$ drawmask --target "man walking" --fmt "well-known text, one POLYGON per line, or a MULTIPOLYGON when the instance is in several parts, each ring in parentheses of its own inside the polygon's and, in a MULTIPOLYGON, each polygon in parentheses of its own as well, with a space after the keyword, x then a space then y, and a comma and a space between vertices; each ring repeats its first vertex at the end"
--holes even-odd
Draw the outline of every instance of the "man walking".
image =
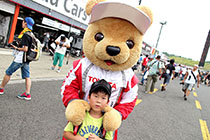
MULTIPOLYGON (((147 82, 145 88, 145 93, 147 93, 150 85, 151 83, 150 92, 151 93, 155 92, 154 91, 156 81, 157 83, 158 75, 162 74, 161 73, 162 65, 160 61, 161 56, 160 58, 159 54, 156 58, 156 59, 153 60, 147 65, 149 70, 147 71, 149 72, 147 78, 147 82)), ((152 59, 155 57, 153 56, 149 57, 152 59)))
POLYGON ((169 64, 164 67, 166 67, 165 72, 163 75, 165 76, 163 76, 164 78, 164 79, 163 83, 161 87, 161 91, 167 90, 166 89, 166 87, 169 83, 172 76, 172 81, 174 79, 175 71, 174 63, 175 61, 176 60, 172 59, 168 62, 171 62, 169 64))
POLYGON ((197 88, 199 88, 199 74, 197 68, 198 70, 198 65, 194 65, 193 69, 192 70, 188 70, 185 75, 184 80, 183 78, 182 83, 184 83, 184 90, 185 88, 184 93, 184 100, 187 100, 187 95, 188 97, 192 89, 196 83, 197 81, 197 88))
POLYGON ((17 96, 18 98, 27 100, 31 100, 30 90, 31 88, 31 81, 30 76, 29 65, 30 61, 28 59, 27 61, 26 55, 27 51, 31 48, 32 42, 32 38, 30 35, 26 34, 26 32, 30 32, 33 30, 34 20, 30 17, 26 17, 22 22, 22 28, 24 28, 24 29, 17 38, 21 39, 21 40, 18 46, 11 44, 11 46, 15 49, 16 53, 15 57, 13 61, 6 71, 6 73, 4 77, 0 86, 0 94, 4 94, 4 88, 9 81, 13 73, 20 68, 21 68, 22 79, 25 79, 26 90, 24 93, 17 96))

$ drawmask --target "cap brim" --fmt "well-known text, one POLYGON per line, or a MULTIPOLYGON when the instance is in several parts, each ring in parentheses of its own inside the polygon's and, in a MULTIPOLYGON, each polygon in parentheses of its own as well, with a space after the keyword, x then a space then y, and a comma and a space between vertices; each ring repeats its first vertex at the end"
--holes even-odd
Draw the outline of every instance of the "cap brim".
POLYGON ((111 93, 107 87, 103 85, 96 85, 96 86, 92 88, 90 92, 92 92, 99 88, 102 88, 106 90, 109 94, 110 96, 111 94, 111 93))
POLYGON ((31 30, 33 30, 33 27, 29 25, 26 26, 31 30))
POLYGON ((139 8, 133 7, 133 6, 118 2, 101 2, 94 6, 91 12, 91 17, 89 23, 91 23, 104 18, 109 17, 114 17, 124 19, 130 22, 143 34, 144 34, 149 27, 151 23, 151 21, 149 17, 143 12, 138 9, 139 8))

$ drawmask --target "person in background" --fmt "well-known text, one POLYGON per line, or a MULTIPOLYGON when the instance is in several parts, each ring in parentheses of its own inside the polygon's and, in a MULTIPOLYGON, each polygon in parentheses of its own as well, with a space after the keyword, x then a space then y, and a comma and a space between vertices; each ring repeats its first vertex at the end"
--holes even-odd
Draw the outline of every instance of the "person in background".
POLYGON ((49 48, 48 43, 50 39, 50 35, 49 32, 48 32, 44 33, 44 35, 43 46, 42 51, 44 51, 48 52, 49 50, 49 48))
POLYGON ((0 86, 0 95, 3 94, 4 94, 4 88, 9 81, 11 77, 12 74, 19 69, 21 69, 22 80, 23 79, 25 79, 26 90, 23 94, 19 94, 17 97, 21 99, 30 100, 31 100, 31 96, 30 92, 31 86, 30 72, 29 65, 30 61, 28 59, 27 61, 26 55, 23 55, 31 48, 32 42, 32 37, 29 35, 25 33, 28 32, 32 32, 34 23, 35 23, 33 19, 30 17, 26 17, 22 22, 22 28, 24 28, 22 32, 19 34, 18 38, 21 40, 17 47, 16 45, 10 44, 15 50, 16 51, 15 56, 15 57, 12 63, 6 71, 6 73, 4 77, 0 86))
MULTIPOLYGON (((148 73, 148 67, 146 65, 144 73, 142 76, 142 78, 139 84, 142 85, 144 85, 144 81, 147 79, 148 73)), ((148 56, 149 61, 147 62, 149 63, 154 59, 154 55, 150 56, 148 56)))
POLYGON ((182 81, 187 71, 187 70, 186 66, 183 66, 182 69, 181 75, 181 79, 180 80, 182 81))
POLYGON ((180 65, 176 65, 175 68, 175 73, 174 78, 179 77, 179 76, 181 69, 181 65, 179 64, 180 65))
POLYGON ((210 86, 210 73, 208 72, 207 72, 204 78, 205 78, 205 84, 209 86, 210 86))
POLYGON ((63 34, 59 36, 55 41, 56 45, 56 48, 54 56, 53 64, 51 68, 51 70, 54 70, 56 66, 58 61, 59 61, 57 72, 59 73, 61 70, 61 68, 63 64, 64 55, 65 55, 67 48, 71 47, 70 46, 68 39, 64 36, 66 35, 63 35, 63 34))
POLYGON ((145 55, 147 56, 143 59, 142 64, 142 70, 141 68, 142 72, 142 76, 143 75, 146 67, 149 60, 148 56, 150 55, 145 55))
POLYGON ((143 55, 141 54, 140 53, 140 57, 137 63, 138 65, 138 72, 140 72, 141 68, 142 61, 143 59, 143 55))
POLYGON ((198 65, 194 65, 193 69, 192 70, 188 70, 185 75, 183 81, 182 79, 182 83, 184 83, 184 100, 187 100, 187 98, 192 90, 192 89, 197 82, 197 88, 199 88, 199 76, 198 69, 198 65))
POLYGON ((171 79, 174 79, 175 71, 174 63, 175 61, 176 60, 172 59, 168 62, 170 62, 167 66, 166 64, 166 68, 165 73, 163 77, 164 77, 164 79, 163 83, 161 87, 161 91, 167 90, 166 89, 166 87, 169 83, 172 76, 174 77, 171 79))
MULTIPOLYGON (((156 59, 153 60, 149 63, 148 63, 147 67, 148 65, 148 71, 147 82, 145 88, 145 93, 148 93, 149 85, 150 87, 150 93, 153 93, 154 92, 155 84, 157 81, 158 77, 161 73, 162 65, 160 61, 161 56, 160 58, 159 54, 156 58, 156 59), (150 85, 151 83, 151 87, 150 85)), ((151 56, 151 58, 153 57, 155 56, 151 56)))

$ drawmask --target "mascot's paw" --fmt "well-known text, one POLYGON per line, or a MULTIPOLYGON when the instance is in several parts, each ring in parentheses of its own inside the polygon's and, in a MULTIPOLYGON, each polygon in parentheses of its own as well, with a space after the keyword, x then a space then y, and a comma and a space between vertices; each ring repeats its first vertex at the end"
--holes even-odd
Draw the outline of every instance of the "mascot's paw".
POLYGON ((121 124, 122 118, 119 112, 113 108, 109 106, 107 106, 104 110, 105 112, 103 120, 103 126, 106 131, 113 131, 117 130, 120 126, 121 124))
POLYGON ((76 99, 69 103, 66 109, 65 116, 66 114, 66 119, 71 122, 74 126, 76 126, 80 125, 83 121, 85 117, 86 111, 89 111, 90 109, 90 107, 87 101, 83 100, 76 99))

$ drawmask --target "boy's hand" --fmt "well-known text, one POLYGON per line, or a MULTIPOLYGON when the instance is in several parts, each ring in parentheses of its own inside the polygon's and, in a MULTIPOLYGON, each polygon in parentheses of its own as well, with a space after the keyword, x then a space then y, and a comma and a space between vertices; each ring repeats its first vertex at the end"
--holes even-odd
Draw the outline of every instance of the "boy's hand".
POLYGON ((10 45, 15 49, 17 49, 17 47, 15 45, 11 44, 10 45))
POLYGON ((90 137, 89 135, 88 140, 101 140, 101 138, 100 138, 94 134, 90 134, 90 137))

